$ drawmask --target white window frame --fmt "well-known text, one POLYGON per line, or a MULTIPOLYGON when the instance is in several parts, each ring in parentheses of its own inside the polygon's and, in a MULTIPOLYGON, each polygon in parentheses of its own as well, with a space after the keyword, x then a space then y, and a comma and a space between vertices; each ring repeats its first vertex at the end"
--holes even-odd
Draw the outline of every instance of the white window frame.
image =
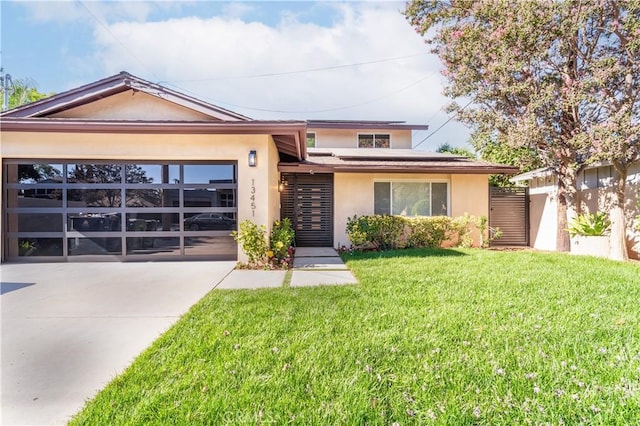
MULTIPOLYGON (((396 183, 445 183, 447 186, 447 216, 451 218, 451 200, 451 181, 448 179, 426 179, 422 180, 412 179, 391 179, 377 178, 373 180, 374 185, 375 187, 375 183, 391 183, 391 193, 389 211, 392 212, 393 210, 393 199, 392 195, 393 191, 393 184, 396 183)), ((372 211, 375 212, 375 190, 372 198, 373 202, 373 207, 372 211)), ((419 217, 434 217, 432 216, 416 216, 419 217)), ((415 216, 402 216, 405 217, 417 217, 415 216)), ((432 193, 430 188, 430 197, 432 193)))
MULTIPOLYGON (((373 135, 373 147, 368 149, 390 149, 393 148, 393 142, 392 135, 389 131, 389 133, 370 131, 372 132, 359 132, 357 133, 356 142, 356 148, 361 149, 359 145, 359 141, 360 135, 373 135), (387 148, 377 148, 375 145, 375 140, 377 135, 384 135, 389 137, 389 147, 387 148)), ((361 148, 363 149, 367 149, 368 148, 361 148)))
POLYGON ((308 131, 306 133, 306 139, 305 143, 307 143, 307 138, 308 140, 309 135, 313 135, 314 141, 314 145, 313 147, 309 147, 307 144, 307 148, 314 148, 318 147, 317 133, 318 132, 308 131))

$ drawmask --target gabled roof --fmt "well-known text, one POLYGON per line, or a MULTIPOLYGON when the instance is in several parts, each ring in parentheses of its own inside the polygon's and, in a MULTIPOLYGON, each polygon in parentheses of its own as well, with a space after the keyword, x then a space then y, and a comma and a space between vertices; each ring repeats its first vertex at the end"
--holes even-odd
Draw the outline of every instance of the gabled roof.
POLYGON ((252 119, 243 115, 205 102, 140 78, 123 71, 110 77, 72 89, 38 101, 18 107, 0 114, 3 117, 24 117, 39 118, 44 117, 93 102, 100 99, 130 90, 139 91, 193 110, 209 116, 217 120, 232 121, 247 121, 252 119))

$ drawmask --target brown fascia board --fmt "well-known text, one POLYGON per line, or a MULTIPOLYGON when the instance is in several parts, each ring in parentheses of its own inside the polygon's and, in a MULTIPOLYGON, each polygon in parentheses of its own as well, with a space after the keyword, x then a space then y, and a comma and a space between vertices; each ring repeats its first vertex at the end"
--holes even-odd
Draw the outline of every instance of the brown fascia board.
POLYGON ((367 165, 360 166, 350 165, 323 165, 304 163, 278 163, 278 170, 281 172, 296 173, 402 173, 425 174, 435 173, 458 174, 513 174, 519 172, 518 167, 489 165, 483 166, 466 166, 462 165, 456 166, 427 166, 418 168, 414 166, 400 166, 396 165, 390 166, 377 165, 373 166, 367 165))
POLYGON ((3 117, 42 117, 66 110, 106 97, 129 90, 140 91, 211 116, 212 111, 240 120, 247 121, 252 119, 243 115, 205 102, 140 78, 123 71, 116 75, 63 92, 30 104, 13 109, 2 114, 3 117))
MULTIPOLYGON (((293 138, 296 147, 283 152, 302 160, 306 154, 306 121, 222 121, 137 121, 115 120, 86 120, 35 118, 12 118, 0 117, 0 128, 2 132, 34 132, 107 133, 172 134, 266 134, 293 138)), ((285 143, 276 141, 277 146, 285 143)))
POLYGON ((314 121, 308 120, 307 124, 310 131, 314 129, 360 129, 405 130, 429 130, 429 125, 406 124, 402 121, 352 121, 346 120, 342 121, 338 120, 334 121, 314 121))
POLYGON ((5 112, 0 115, 0 117, 35 117, 54 113, 69 108, 71 103, 74 106, 91 100, 121 92, 130 89, 124 85, 123 78, 119 74, 104 79, 69 90, 60 93, 40 100, 32 103, 26 104, 5 112))

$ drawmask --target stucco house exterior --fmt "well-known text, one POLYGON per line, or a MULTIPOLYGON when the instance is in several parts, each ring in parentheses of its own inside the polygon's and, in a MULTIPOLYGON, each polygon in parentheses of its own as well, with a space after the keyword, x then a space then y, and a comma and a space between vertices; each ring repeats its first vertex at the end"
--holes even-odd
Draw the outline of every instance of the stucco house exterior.
POLYGON ((6 112, 0 116, 0 148, 2 192, 1 206, 2 261, 161 260, 244 259, 243 254, 229 233, 246 219, 270 227, 274 220, 286 217, 293 219, 297 246, 337 246, 348 243, 345 231, 347 218, 356 214, 386 213, 412 215, 488 215, 488 175, 496 173, 515 173, 513 167, 411 149, 412 131, 428 127, 389 121, 276 121, 254 120, 123 72, 115 75, 6 112))
MULTIPOLYGON (((511 180, 516 183, 527 185, 529 189, 530 205, 529 215, 530 221, 530 244, 533 248, 552 251, 556 249, 557 215, 557 178, 550 168, 542 168, 515 176, 511 180)), ((577 197, 578 211, 585 213, 608 212, 608 206, 615 194, 613 184, 616 171, 611 164, 605 163, 597 163, 585 167, 578 175, 578 192, 577 197)), ((640 233, 636 228, 638 223, 637 218, 640 213, 638 206, 638 192, 640 188, 640 160, 632 164, 627 177, 625 199, 626 220, 627 226, 626 235, 627 247, 630 258, 640 259, 640 233)))

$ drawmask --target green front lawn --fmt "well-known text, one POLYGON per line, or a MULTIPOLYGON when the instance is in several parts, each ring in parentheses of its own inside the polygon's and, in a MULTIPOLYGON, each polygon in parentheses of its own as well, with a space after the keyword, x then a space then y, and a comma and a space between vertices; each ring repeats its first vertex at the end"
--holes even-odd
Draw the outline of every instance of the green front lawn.
POLYGON ((578 424, 638 424, 640 420, 640 265, 558 254, 464 250, 411 250, 347 256, 348 264, 361 283, 356 286, 246 291, 212 291, 80 412, 71 424, 401 424, 578 424))

